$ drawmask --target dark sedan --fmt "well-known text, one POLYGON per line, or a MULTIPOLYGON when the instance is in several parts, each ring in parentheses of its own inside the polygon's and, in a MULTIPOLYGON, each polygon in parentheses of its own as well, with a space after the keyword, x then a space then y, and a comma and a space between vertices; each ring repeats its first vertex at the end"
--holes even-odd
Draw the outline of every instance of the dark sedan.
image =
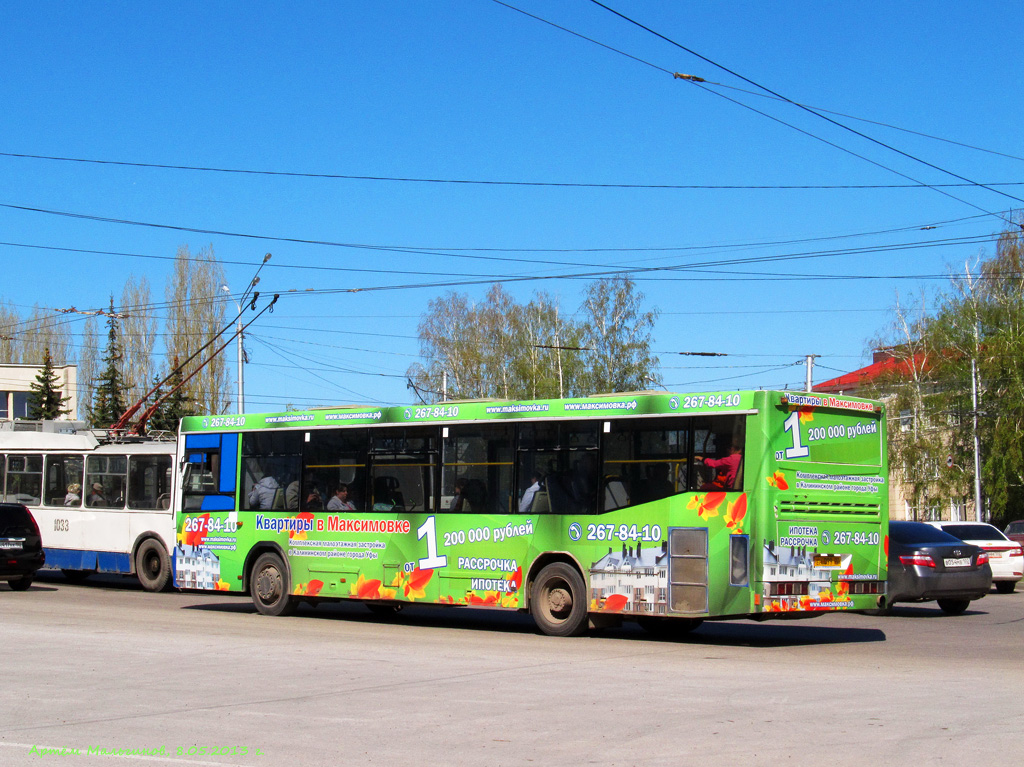
POLYGON ((969 544, 923 522, 890 522, 888 561, 888 576, 887 603, 937 600, 938 607, 948 614, 960 614, 966 610, 971 600, 983 598, 991 589, 992 575, 987 552, 977 546, 969 544))
POLYGON ((28 508, 22 504, 0 503, 0 580, 7 580, 12 589, 20 591, 29 589, 36 571, 45 563, 45 557, 42 547, 40 532, 35 520, 28 508))

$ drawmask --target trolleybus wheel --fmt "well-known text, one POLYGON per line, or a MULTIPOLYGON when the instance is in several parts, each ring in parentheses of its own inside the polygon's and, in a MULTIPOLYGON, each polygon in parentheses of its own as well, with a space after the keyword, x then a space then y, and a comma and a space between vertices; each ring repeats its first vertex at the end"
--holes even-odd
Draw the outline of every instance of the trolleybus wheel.
POLYGON ((158 540, 150 538, 141 543, 136 553, 135 562, 136 575, 145 590, 153 592, 162 591, 168 584, 170 577, 170 564, 168 555, 162 543, 158 540))
POLYGON ((937 603, 940 609, 947 614, 952 615, 959 615, 966 611, 970 603, 970 600, 962 599, 938 599, 937 603))
POLYGON ((394 616, 402 610, 404 604, 397 602, 367 602, 366 606, 371 613, 383 617, 389 617, 394 616))
POLYGON ((533 584, 531 591, 530 609, 535 622, 543 633, 553 636, 578 636, 584 634, 587 628, 587 608, 585 583, 576 569, 564 562, 556 562, 546 566, 541 570, 533 584))
POLYGON ((691 632, 703 623, 703 619, 697 618, 668 618, 643 616, 636 619, 637 623, 646 631, 656 636, 665 637, 681 636, 691 632))
POLYGON ((286 567, 280 557, 273 553, 264 553, 256 561, 252 570, 250 579, 252 599, 258 611, 264 615, 281 616, 293 613, 297 607, 297 601, 291 597, 286 567))
POLYGON ((95 574, 95 570, 73 569, 61 569, 62 573, 67 580, 72 583, 82 583, 91 575, 95 574))

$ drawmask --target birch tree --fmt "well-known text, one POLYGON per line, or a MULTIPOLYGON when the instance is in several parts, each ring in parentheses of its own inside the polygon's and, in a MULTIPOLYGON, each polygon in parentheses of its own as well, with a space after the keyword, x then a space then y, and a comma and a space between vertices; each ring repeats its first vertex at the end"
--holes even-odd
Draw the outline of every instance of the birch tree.
MULTIPOLYGON (((166 288, 169 315, 166 325, 166 359, 187 359, 201 347, 211 341, 225 325, 225 305, 220 287, 225 282, 223 270, 210 245, 193 255, 186 244, 178 248, 172 277, 166 288)), ((189 400, 194 401, 202 413, 226 412, 230 403, 229 388, 231 384, 224 355, 220 353, 185 385, 185 391, 189 400)), ((183 374, 187 377, 199 367, 221 344, 223 340, 216 342, 185 367, 183 374)))
POLYGON ((612 279, 596 281, 589 286, 581 311, 582 343, 588 350, 584 380, 590 393, 636 391, 648 389, 651 382, 657 384, 659 361, 651 350, 652 334, 658 314, 656 310, 643 311, 644 296, 628 276, 619 276, 612 279))
POLYGON ((153 351, 157 336, 157 323, 153 313, 149 282, 145 277, 137 278, 132 274, 126 282, 122 291, 121 310, 124 316, 121 326, 123 344, 124 362, 121 368, 128 400, 133 403, 141 399, 151 387, 151 380, 154 374, 153 351))

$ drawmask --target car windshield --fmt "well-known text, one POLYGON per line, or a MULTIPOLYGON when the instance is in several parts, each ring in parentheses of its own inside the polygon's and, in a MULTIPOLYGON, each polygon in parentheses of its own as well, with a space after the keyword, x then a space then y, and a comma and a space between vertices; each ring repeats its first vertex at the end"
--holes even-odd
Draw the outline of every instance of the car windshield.
POLYGON ((1007 540, 1005 535, 992 525, 984 524, 950 524, 942 526, 942 530, 962 540, 980 540, 978 539, 988 540, 992 539, 999 540, 1007 540))
POLYGON ((947 543, 960 542, 955 537, 927 524, 914 522, 891 522, 890 527, 890 536, 892 540, 900 544, 947 543))

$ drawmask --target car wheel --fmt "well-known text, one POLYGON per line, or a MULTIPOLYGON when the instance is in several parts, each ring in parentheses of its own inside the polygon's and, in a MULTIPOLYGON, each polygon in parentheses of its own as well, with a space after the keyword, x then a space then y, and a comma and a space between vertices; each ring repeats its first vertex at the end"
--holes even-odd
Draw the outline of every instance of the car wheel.
POLYGON ((24 576, 24 577, 12 580, 9 581, 9 585, 12 590, 19 591, 26 591, 31 585, 34 579, 30 576, 24 576))
POLYGON ((950 615, 958 615, 963 613, 969 606, 971 600, 951 599, 938 599, 937 603, 940 609, 944 612, 950 615))
POLYGON ((994 585, 998 593, 1005 594, 1011 593, 1015 590, 1016 582, 1014 581, 995 581, 994 585))
POLYGON ((151 592, 158 592, 163 590, 168 584, 170 577, 170 561, 166 550, 160 541, 150 538, 141 543, 136 553, 135 562, 136 574, 144 589, 151 592))
POLYGON ((251 572, 250 581, 251 594, 255 606, 261 614, 272 616, 282 616, 294 613, 297 607, 297 601, 289 594, 290 586, 286 568, 280 557, 273 553, 264 553, 256 561, 251 572))
POLYGON ((530 611, 537 625, 543 633, 553 636, 579 636, 587 631, 587 614, 586 589, 583 579, 575 568, 563 562, 557 562, 548 565, 541 570, 531 589, 530 611))

